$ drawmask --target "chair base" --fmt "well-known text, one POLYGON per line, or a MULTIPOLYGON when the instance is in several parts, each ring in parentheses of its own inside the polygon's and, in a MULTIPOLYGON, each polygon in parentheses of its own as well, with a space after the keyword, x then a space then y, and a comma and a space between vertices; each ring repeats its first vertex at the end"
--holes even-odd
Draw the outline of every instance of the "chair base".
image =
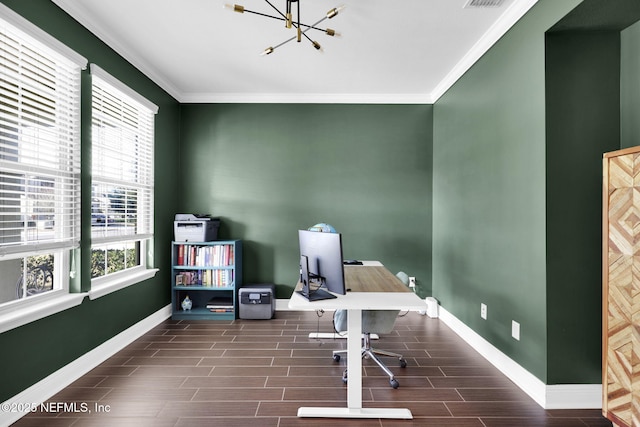
MULTIPOLYGON (((362 358, 371 359, 388 375, 390 384, 394 389, 399 387, 399 384, 391 370, 382 362, 378 356, 391 357, 396 358, 400 361, 400 365, 402 368, 406 367, 406 362, 402 355, 400 354, 378 349, 371 348, 369 334, 364 334, 364 343, 361 354, 362 358)), ((345 350, 337 350, 333 352, 333 358, 337 363, 340 359, 342 354, 346 355, 347 351, 345 350)), ((347 371, 345 370, 343 374, 343 381, 347 382, 347 371)))

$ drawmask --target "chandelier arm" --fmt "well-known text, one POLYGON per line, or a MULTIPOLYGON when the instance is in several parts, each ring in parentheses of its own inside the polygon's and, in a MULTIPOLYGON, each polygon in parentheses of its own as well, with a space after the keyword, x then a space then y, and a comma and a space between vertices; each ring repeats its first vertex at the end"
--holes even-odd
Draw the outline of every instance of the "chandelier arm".
POLYGON ((286 16, 276 7, 268 0, 265 0, 265 2, 271 6, 276 12, 282 16, 282 19, 280 20, 285 20, 286 22, 286 16))
POLYGON ((280 17, 263 13, 250 10, 246 9, 244 9, 244 12, 254 14, 261 16, 266 17, 277 20, 281 21, 285 21, 285 18, 280 17))
POLYGON ((314 25, 311 25, 299 24, 303 27, 307 27, 305 28, 307 29, 302 31, 307 31, 310 29, 312 29, 317 30, 322 32, 326 32, 326 29, 321 28, 314 25))
MULTIPOLYGON (((281 21, 286 21, 286 16, 275 7, 269 0, 264 1, 269 4, 277 13, 281 15, 280 17, 268 14, 247 9, 243 9, 243 12, 249 13, 269 18, 281 21)), ((306 27, 305 31, 309 29, 314 29, 322 32, 326 32, 326 29, 320 28, 316 26, 325 20, 329 17, 325 16, 314 23, 310 25, 299 22, 297 23, 300 27, 306 27)), ((296 23, 294 22, 293 24, 295 27, 296 23)))
POLYGON ((273 47, 274 50, 293 40, 297 38, 297 36, 294 36, 277 45, 273 47))
POLYGON ((298 34, 298 40, 296 41, 300 42, 301 41, 301 37, 300 36, 302 35, 301 30, 302 32, 300 25, 300 1, 298 1, 297 4, 297 22, 298 26, 297 30, 298 34))
MULTIPOLYGON (((296 37, 298 36, 294 36, 272 47, 273 51, 274 50, 298 38, 296 37)), ((309 38, 307 36, 307 38, 313 45, 313 41, 309 38)))
POLYGON ((307 29, 303 31, 307 31, 310 29, 314 29, 319 31, 326 32, 326 29, 324 29, 317 27, 317 25, 329 18, 327 18, 326 16, 316 22, 310 25, 300 23, 300 26, 307 27, 307 29))
MULTIPOLYGON (((307 24, 301 23, 299 25, 306 28, 303 32, 311 29, 317 30, 322 32, 326 32, 326 29, 321 28, 316 26, 327 18, 324 18, 311 25, 307 24)), ((244 12, 254 14, 265 17, 281 21, 285 21, 285 18, 280 17, 267 14, 246 9, 244 9, 244 12)), ((296 25, 296 23, 293 24, 296 25)))
MULTIPOLYGON (((307 28, 302 32, 312 29, 317 30, 322 32, 326 32, 326 29, 321 28, 316 25, 327 19, 326 17, 310 25, 308 24, 300 23, 299 26, 307 28)), ((244 9, 244 12, 254 14, 265 17, 281 21, 285 21, 285 18, 280 17, 267 14, 246 9, 244 9)), ((294 27, 298 23, 293 23, 294 27)))
MULTIPOLYGON (((297 39, 297 36, 294 36, 290 38, 268 49, 269 50, 273 51, 278 48, 288 43, 293 40, 297 39)), ((315 46, 314 42, 307 36, 304 33, 310 29, 308 27, 306 30, 302 31, 302 34, 315 46)))

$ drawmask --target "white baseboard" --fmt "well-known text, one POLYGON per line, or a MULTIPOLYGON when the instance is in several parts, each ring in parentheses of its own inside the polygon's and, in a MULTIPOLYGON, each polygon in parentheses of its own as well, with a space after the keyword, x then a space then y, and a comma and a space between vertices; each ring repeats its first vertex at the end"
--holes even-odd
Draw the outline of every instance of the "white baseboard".
POLYGON ((278 311, 294 311, 288 308, 289 299, 276 299, 276 303, 275 310, 278 311))
POLYGON ((545 409, 602 409, 602 384, 566 384, 561 385, 546 385, 546 402, 545 409))
MULTIPOLYGON (((25 405, 38 405, 47 400, 138 338, 171 316, 171 305, 168 305, 115 336, 47 377, 1 404, 1 408, 21 408, 25 405)), ((1 410, 0 415, 0 425, 9 425, 20 419, 27 412, 14 412, 1 410)))
POLYGON ((442 307, 440 307, 440 319, 485 358, 541 406, 545 409, 602 409, 602 384, 573 384, 547 385, 520 365, 511 359, 442 307))

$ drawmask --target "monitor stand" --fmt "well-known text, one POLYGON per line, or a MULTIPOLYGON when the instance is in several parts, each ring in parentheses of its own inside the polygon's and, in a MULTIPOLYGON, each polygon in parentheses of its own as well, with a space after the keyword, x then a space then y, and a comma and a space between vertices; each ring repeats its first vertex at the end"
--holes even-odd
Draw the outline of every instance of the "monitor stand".
POLYGON ((318 275, 309 272, 308 257, 302 254, 300 258, 301 274, 301 281, 303 285, 301 290, 297 292, 309 301, 316 301, 337 298, 336 296, 321 288, 325 285, 325 279, 318 275), (319 285, 315 290, 311 291, 309 286, 313 282, 319 285))
POLYGON ((319 300, 334 299, 338 297, 323 289, 317 289, 309 294, 304 290, 296 291, 305 298, 310 301, 317 301, 319 300))

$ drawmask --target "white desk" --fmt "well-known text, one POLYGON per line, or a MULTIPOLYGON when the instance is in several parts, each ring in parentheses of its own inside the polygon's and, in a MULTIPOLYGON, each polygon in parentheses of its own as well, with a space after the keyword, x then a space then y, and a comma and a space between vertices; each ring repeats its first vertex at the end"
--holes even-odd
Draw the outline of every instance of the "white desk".
POLYGON ((362 360, 361 356, 362 310, 424 310, 425 304, 417 295, 409 290, 398 278, 377 262, 365 262, 363 266, 345 266, 345 285, 352 290, 345 295, 338 295, 339 298, 310 302, 295 291, 289 301, 289 308, 297 310, 348 309, 347 367, 348 371, 347 394, 347 408, 327 407, 301 407, 298 411, 298 417, 385 418, 411 419, 412 415, 409 409, 399 408, 362 408, 362 360))

